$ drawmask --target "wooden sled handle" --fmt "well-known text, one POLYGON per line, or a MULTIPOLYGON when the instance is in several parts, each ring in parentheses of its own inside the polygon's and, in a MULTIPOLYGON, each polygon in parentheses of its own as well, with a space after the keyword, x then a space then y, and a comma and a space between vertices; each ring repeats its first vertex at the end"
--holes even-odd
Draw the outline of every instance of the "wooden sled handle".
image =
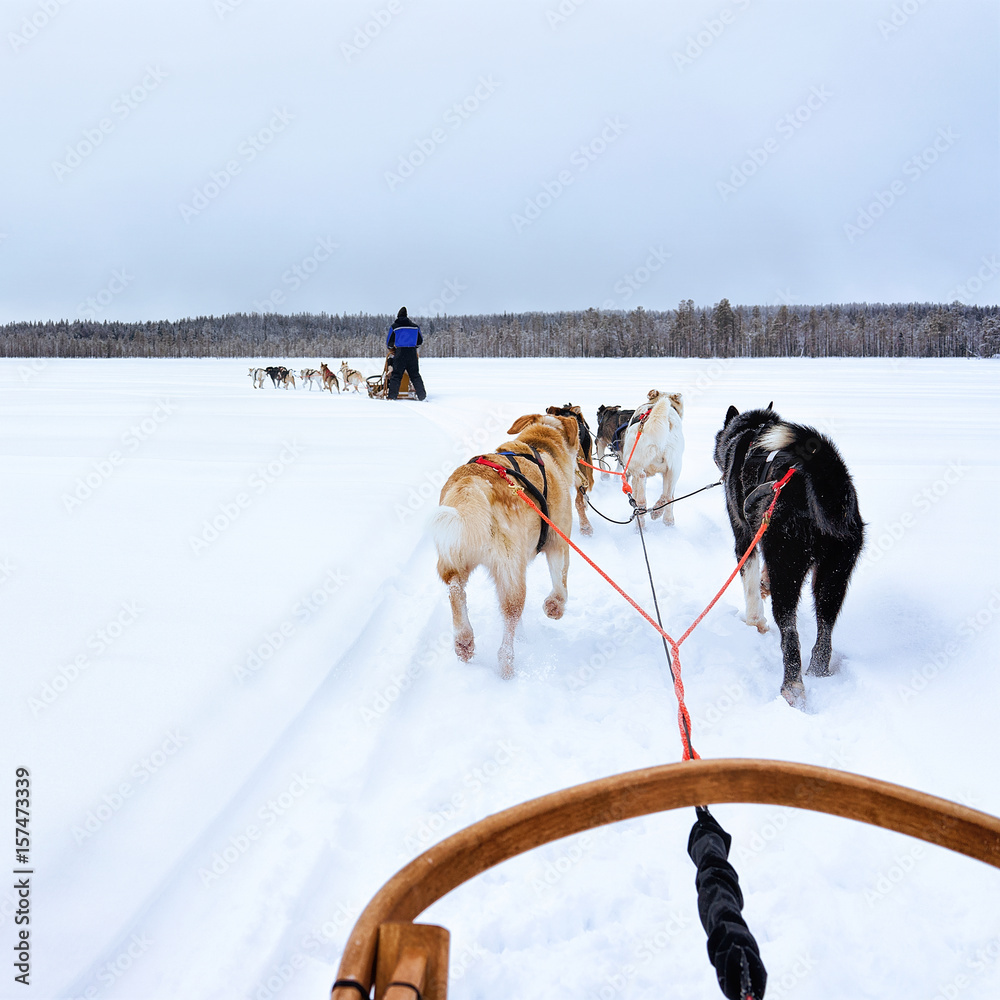
MULTIPOLYGON (((689 761, 628 772, 549 794, 487 817, 435 845, 397 872, 374 896, 355 924, 342 957, 338 977, 370 985, 373 979, 379 926, 387 922, 410 921, 453 889, 500 862, 560 838, 614 822, 680 807, 721 803, 754 803, 793 807, 840 816, 898 832, 953 850, 1000 868, 1000 818, 888 782, 828 768, 789 762, 747 759, 689 761)), ((332 1000, 358 1000, 358 992, 342 987, 332 991, 332 1000)))

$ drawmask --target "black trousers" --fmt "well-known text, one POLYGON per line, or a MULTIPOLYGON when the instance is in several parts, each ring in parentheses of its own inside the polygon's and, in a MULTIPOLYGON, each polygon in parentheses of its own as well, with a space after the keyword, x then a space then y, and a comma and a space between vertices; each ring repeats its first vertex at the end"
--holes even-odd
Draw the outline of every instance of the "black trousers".
POLYGON ((419 400, 425 399, 426 391, 419 370, 419 361, 416 347, 397 347, 392 359, 391 372, 387 390, 388 399, 397 399, 403 372, 407 373, 419 400))

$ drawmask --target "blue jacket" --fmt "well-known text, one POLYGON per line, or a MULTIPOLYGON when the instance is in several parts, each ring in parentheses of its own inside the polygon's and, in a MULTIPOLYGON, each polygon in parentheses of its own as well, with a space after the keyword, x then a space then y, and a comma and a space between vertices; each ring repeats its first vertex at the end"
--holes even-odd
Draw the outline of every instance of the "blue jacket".
POLYGON ((422 336, 419 327, 409 319, 401 321, 397 320, 389 330, 386 340, 386 346, 390 348, 403 347, 416 347, 422 345, 422 336))

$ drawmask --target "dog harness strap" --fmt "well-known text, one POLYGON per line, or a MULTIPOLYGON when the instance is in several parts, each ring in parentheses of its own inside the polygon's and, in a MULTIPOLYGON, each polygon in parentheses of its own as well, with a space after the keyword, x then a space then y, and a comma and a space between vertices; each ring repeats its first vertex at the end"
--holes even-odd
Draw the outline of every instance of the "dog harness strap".
POLYGON ((515 468, 511 469, 502 466, 481 455, 473 458, 466 464, 478 464, 490 467, 506 478, 513 477, 519 481, 527 493, 531 495, 544 515, 540 520, 539 540, 536 546, 536 552, 540 552, 546 543, 548 535, 548 525, 546 521, 549 511, 547 503, 547 481, 544 463, 536 450, 532 448, 534 455, 511 452, 499 452, 495 454, 507 458, 515 468), (521 472, 514 456, 536 462, 541 470, 544 491, 539 491, 537 487, 521 472))

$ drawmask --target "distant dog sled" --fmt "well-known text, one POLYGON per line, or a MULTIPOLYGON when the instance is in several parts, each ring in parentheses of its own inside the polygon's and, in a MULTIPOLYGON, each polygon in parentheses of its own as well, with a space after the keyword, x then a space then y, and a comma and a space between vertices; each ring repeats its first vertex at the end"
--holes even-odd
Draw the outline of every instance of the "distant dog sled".
MULTIPOLYGON (((388 386, 391 375, 391 355, 387 355, 382 373, 370 376, 366 380, 367 391, 370 398, 381 399, 388 399, 388 386)), ((417 400, 418 396, 411 385, 408 372, 403 372, 401 379, 399 392, 397 398, 417 400)))

